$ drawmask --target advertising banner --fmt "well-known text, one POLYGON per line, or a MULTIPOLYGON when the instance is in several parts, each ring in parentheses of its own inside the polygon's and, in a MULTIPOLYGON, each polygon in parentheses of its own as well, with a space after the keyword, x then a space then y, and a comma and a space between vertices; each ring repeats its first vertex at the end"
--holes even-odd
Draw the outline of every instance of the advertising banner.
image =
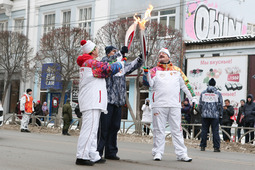
POLYGON ((187 75, 190 82, 194 90, 196 95, 199 99, 201 92, 205 90, 210 79, 214 78, 216 82, 216 87, 221 93, 224 99, 222 100, 229 99, 231 103, 235 108, 236 113, 237 113, 241 98, 246 100, 247 86, 247 56, 236 56, 234 57, 220 57, 200 58, 196 58, 188 59, 187 66, 187 75))
POLYGON ((42 69, 41 87, 41 89, 62 89, 61 77, 60 73, 61 67, 59 64, 53 63, 46 63, 48 64, 43 64, 42 69))

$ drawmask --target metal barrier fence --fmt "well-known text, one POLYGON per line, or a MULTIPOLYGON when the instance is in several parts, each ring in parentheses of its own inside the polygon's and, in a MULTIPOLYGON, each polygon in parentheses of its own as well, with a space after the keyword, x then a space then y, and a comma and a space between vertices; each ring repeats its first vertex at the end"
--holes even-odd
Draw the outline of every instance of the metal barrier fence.
MULTIPOLYGON (((227 136, 230 140, 230 142, 241 142, 242 139, 248 134, 253 133, 255 132, 255 128, 227 126, 220 126, 219 130, 227 136), (245 133, 241 134, 241 135, 239 139, 237 139, 237 133, 238 129, 242 129, 247 130, 245 133), (222 128, 230 128, 231 130, 231 137, 226 131, 222 128)), ((133 121, 127 120, 123 120, 122 118, 121 122, 122 126, 119 132, 119 133, 124 134, 137 134, 142 135, 142 127, 145 126, 150 129, 150 133, 153 134, 153 130, 151 126, 149 126, 150 122, 141 122, 141 121, 136 123, 133 121), (134 129, 139 129, 138 131, 134 129), (127 124, 131 124, 132 125, 127 125, 127 124), (138 126, 138 128, 136 127, 134 126, 138 126)), ((31 115, 31 125, 34 126, 41 126, 50 127, 52 128, 56 126, 55 123, 56 117, 54 116, 47 116, 31 115)), ((200 138, 201 132, 201 128, 202 124, 182 124, 182 128, 185 133, 186 131, 186 138, 192 139, 196 140, 200 138)), ((18 117, 22 115, 18 115, 15 113, 9 114, 9 117, 4 120, 4 124, 20 124, 21 119, 18 117)), ((80 118, 74 118, 69 128, 69 130, 71 129, 76 130, 80 130, 81 126, 82 123, 80 118)), ((212 135, 211 127, 208 134, 208 140, 212 140, 213 136, 212 135)), ((170 132, 166 133, 166 137, 172 136, 170 132)), ((255 141, 255 139, 251 140, 249 137, 249 143, 251 143, 255 141)), ((60 128, 61 128, 63 124, 63 120, 62 120, 60 128)), ((170 126, 168 125, 165 127, 167 128, 170 126)))

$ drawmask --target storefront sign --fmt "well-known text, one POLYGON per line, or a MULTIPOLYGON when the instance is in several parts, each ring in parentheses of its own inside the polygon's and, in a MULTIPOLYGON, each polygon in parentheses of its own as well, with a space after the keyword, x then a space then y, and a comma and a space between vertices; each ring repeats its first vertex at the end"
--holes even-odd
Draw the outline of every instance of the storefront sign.
POLYGON ((41 87, 41 89, 62 89, 61 77, 60 72, 61 68, 59 64, 53 63, 46 63, 48 64, 43 64, 42 69, 41 87))

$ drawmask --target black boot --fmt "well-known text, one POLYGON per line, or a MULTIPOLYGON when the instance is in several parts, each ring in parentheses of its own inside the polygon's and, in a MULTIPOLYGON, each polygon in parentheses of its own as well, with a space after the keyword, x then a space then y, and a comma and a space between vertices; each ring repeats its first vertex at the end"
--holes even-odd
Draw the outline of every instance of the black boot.
POLYGON ((67 135, 66 129, 65 131, 63 128, 62 133, 63 135, 67 135))

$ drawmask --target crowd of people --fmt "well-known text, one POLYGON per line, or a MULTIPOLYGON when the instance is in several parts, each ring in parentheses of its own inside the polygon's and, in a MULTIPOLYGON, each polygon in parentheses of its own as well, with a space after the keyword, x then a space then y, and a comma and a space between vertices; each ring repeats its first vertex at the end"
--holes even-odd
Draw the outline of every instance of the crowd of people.
MULTIPOLYGON (((37 100, 36 104, 33 100, 32 93, 32 89, 28 88, 24 94, 22 95, 21 99, 17 102, 16 109, 15 109, 18 116, 21 120, 21 124, 20 128, 21 132, 25 132, 30 133, 29 129, 28 128, 28 124, 32 122, 31 116, 32 114, 40 116, 47 116, 49 113, 48 109, 47 102, 44 102, 42 106, 40 100, 37 100)), ((40 121, 36 119, 36 121, 37 125, 41 126, 41 122, 40 121)), ((43 117, 42 119, 44 119, 43 117)))
MULTIPOLYGON (((221 93, 215 88, 216 82, 213 78, 209 80, 208 87, 201 93, 199 102, 197 101, 196 96, 186 76, 179 67, 174 66, 171 60, 170 52, 166 48, 162 48, 158 54, 158 62, 157 66, 151 69, 144 67, 143 84, 152 88, 152 102, 148 97, 141 109, 143 112, 142 121, 144 124, 143 130, 145 135, 149 135, 151 122, 153 125, 153 139, 152 156, 155 161, 161 161, 164 153, 165 143, 165 130, 167 121, 170 127, 172 139, 177 160, 191 163, 192 159, 188 156, 187 149, 184 143, 184 139, 191 136, 187 134, 193 133, 194 137, 201 139, 200 147, 202 152, 206 150, 209 128, 212 128, 214 152, 220 152, 220 146, 219 125, 222 125, 223 139, 226 143, 231 141, 231 127, 233 123, 234 108, 230 105, 230 101, 226 99, 223 106, 223 99, 221 93), (180 89, 186 94, 187 98, 181 103, 180 89), (201 133, 199 125, 192 128, 189 124, 202 124, 201 133), (181 125, 184 124, 184 130, 181 125)), ((97 163, 105 163, 106 159, 115 160, 119 160, 117 142, 117 134, 120 128, 121 118, 121 106, 125 105, 126 97, 126 83, 125 76, 142 66, 143 62, 143 56, 141 55, 132 61, 128 63, 126 55, 129 49, 125 46, 119 50, 112 46, 107 46, 105 49, 106 56, 100 61, 97 60, 99 53, 95 43, 89 40, 82 40, 81 43, 83 54, 77 58, 77 63, 80 68, 80 73, 79 94, 78 98, 79 104, 75 109, 76 115, 80 118, 82 123, 77 145, 76 164, 83 165, 92 166, 97 163)), ((44 102, 43 107, 38 100, 33 107, 32 89, 28 89, 22 97, 20 101, 20 110, 22 114, 21 128, 21 132, 29 132, 28 127, 29 118, 32 113, 45 116, 48 112, 47 102, 44 102)), ((255 113, 255 104, 253 101, 253 96, 249 94, 246 102, 242 99, 237 119, 238 127, 254 127, 255 113)), ((68 129, 72 120, 72 111, 69 98, 63 108, 63 116, 64 124, 62 133, 69 136, 68 129)), ((254 137, 254 132, 245 134, 245 142, 253 141, 254 137)), ((238 132, 238 138, 240 138, 241 128, 238 132)), ((243 132, 249 132, 245 128, 243 132)))

